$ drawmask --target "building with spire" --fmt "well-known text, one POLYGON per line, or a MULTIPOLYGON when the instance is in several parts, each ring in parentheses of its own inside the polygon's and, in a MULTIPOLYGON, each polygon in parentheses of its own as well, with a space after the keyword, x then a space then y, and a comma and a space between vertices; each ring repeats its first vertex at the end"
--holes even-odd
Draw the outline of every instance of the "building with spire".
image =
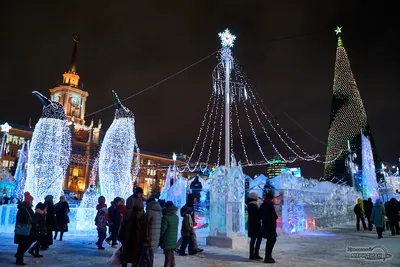
POLYGON ((86 124, 85 117, 86 103, 89 93, 83 87, 80 81, 80 77, 77 71, 77 51, 80 38, 77 34, 73 34, 74 45, 70 63, 68 70, 63 75, 63 82, 58 86, 49 90, 52 100, 60 103, 64 107, 71 130, 72 138, 72 149, 70 166, 64 184, 64 190, 74 192, 81 195, 89 185, 89 179, 92 163, 97 154, 101 140, 101 120, 95 128, 93 120, 89 125, 86 124))
POLYGON ((362 133, 370 138, 373 151, 375 165, 379 167, 379 160, 370 129, 366 113, 350 64, 346 50, 343 45, 341 37, 341 27, 337 27, 335 31, 338 38, 334 76, 332 105, 331 108, 328 140, 327 145, 327 155, 324 173, 325 177, 329 179, 346 181, 348 185, 353 185, 353 178, 346 165, 346 160, 350 154, 355 155, 353 158, 354 162, 362 169, 361 137, 362 133))

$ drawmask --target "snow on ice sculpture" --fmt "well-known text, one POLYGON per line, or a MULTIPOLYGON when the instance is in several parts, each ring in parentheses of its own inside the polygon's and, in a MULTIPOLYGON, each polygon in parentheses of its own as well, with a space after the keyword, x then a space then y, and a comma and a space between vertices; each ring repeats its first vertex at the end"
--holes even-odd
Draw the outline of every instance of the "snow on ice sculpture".
POLYGON ((126 199, 132 194, 133 180, 131 173, 131 168, 136 147, 136 156, 135 165, 140 165, 139 154, 139 150, 135 134, 135 121, 133 113, 129 109, 122 105, 116 93, 112 91, 114 99, 116 103, 116 109, 114 119, 106 133, 101 147, 99 159, 99 175, 101 182, 102 195, 106 198, 107 205, 117 196, 126 199))
POLYGON ((363 187, 362 189, 363 199, 371 198, 374 203, 379 197, 377 180, 376 176, 375 165, 370 141, 367 137, 362 134, 362 183, 363 187))
POLYGON ((241 165, 228 168, 221 166, 217 168, 210 178, 211 179, 210 198, 210 236, 224 236, 228 237, 243 236, 245 232, 244 199, 245 192, 244 181, 244 176, 241 165))
POLYGON ((34 203, 43 202, 46 195, 51 195, 57 200, 62 193, 62 184, 69 164, 71 148, 71 134, 68 126, 67 119, 63 106, 57 102, 50 100, 38 92, 34 91, 33 94, 41 100, 44 106, 43 107, 42 115, 35 127, 32 138, 29 150, 27 176, 24 190, 30 192, 34 199, 34 203))

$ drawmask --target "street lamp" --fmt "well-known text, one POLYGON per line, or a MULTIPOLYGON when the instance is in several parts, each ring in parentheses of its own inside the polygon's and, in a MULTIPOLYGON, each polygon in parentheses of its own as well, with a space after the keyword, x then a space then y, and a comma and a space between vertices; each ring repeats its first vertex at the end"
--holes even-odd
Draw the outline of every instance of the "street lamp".
POLYGON ((2 159, 3 151, 4 146, 5 138, 9 132, 9 130, 12 128, 7 122, 5 123, 1 125, 0 124, 1 131, 3 134, 1 147, 0 156, 0 160, 2 159))

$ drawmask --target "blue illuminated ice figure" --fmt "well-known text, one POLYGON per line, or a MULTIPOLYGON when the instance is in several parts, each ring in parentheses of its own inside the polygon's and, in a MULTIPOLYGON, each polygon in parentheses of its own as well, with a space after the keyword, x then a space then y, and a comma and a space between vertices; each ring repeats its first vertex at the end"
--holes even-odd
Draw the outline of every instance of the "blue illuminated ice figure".
POLYGON ((374 160, 370 141, 367 137, 362 134, 362 171, 363 199, 372 198, 374 203, 379 197, 377 180, 374 160))
POLYGON ((162 189, 159 199, 165 200, 168 201, 167 199, 168 195, 171 185, 172 174, 171 172, 171 168, 169 165, 168 169, 164 186, 162 189))
POLYGON ((20 154, 14 178, 15 178, 17 185, 14 193, 16 198, 23 199, 25 184, 26 183, 27 169, 28 154, 29 146, 29 141, 23 143, 20 154))

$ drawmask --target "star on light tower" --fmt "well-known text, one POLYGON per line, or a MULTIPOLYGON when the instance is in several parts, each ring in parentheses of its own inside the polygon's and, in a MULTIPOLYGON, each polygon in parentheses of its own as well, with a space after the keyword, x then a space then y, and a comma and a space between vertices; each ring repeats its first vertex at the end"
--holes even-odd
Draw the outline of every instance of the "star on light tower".
POLYGON ((225 98, 225 165, 228 169, 230 166, 230 74, 231 72, 233 59, 231 55, 231 48, 233 47, 236 36, 230 33, 229 29, 227 29, 223 32, 221 32, 217 35, 220 37, 222 46, 221 55, 221 60, 223 63, 225 71, 225 88, 224 92, 225 98))
POLYGON ((5 138, 9 132, 9 131, 12 127, 6 122, 4 124, 0 125, 1 131, 3 134, 1 146, 0 155, 0 161, 1 159, 3 154, 3 150, 4 146, 5 138))

